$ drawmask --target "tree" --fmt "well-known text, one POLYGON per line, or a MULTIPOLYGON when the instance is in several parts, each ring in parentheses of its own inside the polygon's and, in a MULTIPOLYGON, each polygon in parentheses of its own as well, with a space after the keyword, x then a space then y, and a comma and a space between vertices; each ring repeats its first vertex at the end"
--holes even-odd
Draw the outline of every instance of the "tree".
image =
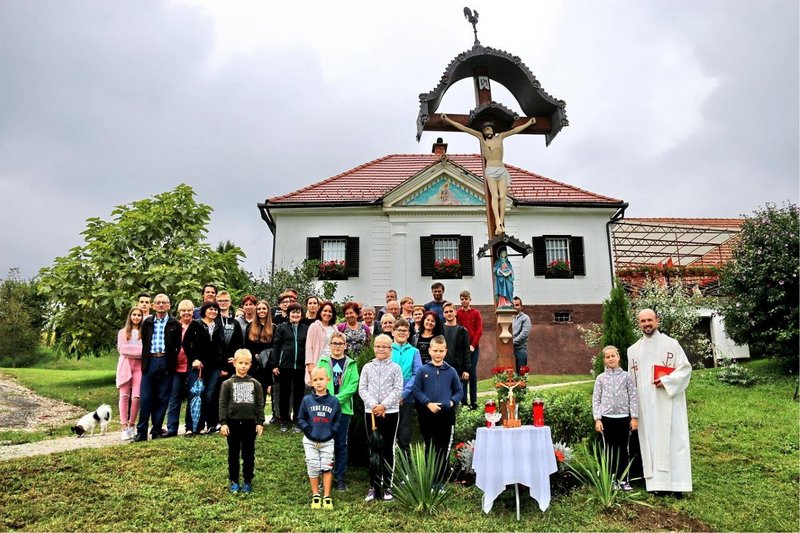
POLYGON ((0 366, 9 366, 13 367, 24 366, 28 360, 34 359, 39 351, 41 332, 44 321, 45 300, 37 293, 35 280, 22 280, 17 269, 11 269, 6 279, 0 283, 0 366))
POLYGON ((307 296, 314 295, 324 301, 333 299, 338 284, 333 281, 318 281, 319 269, 319 261, 313 260, 306 260, 302 264, 288 268, 280 268, 271 272, 269 276, 262 274, 257 277, 251 277, 247 292, 252 294, 271 303, 279 301, 279 295, 287 288, 292 288, 298 291, 298 301, 303 304, 307 296))
MULTIPOLYGON (((631 312, 631 304, 621 283, 618 279, 611 291, 609 298, 603 302, 603 314, 602 335, 597 347, 602 348, 609 345, 615 346, 619 349, 621 358, 620 367, 627 370, 627 349, 637 341, 638 337, 635 324, 631 312)), ((604 364, 602 353, 595 357, 593 366, 594 374, 598 375, 603 372, 604 364)))
POLYGON ((691 362, 695 362, 711 355, 711 347, 710 340, 695 328, 700 321, 700 317, 688 291, 680 280, 674 281, 667 285, 648 277, 640 290, 634 304, 637 312, 643 309, 651 309, 655 311, 659 320, 659 331, 664 333, 678 340, 691 362))
POLYGON ((226 246, 222 252, 213 250, 205 239, 212 207, 196 202, 192 187, 182 184, 172 190, 147 199, 116 207, 112 212, 112 220, 107 222, 95 217, 87 220, 87 228, 82 233, 86 244, 71 249, 67 255, 55 259, 53 265, 40 270, 39 291, 49 299, 51 315, 48 325, 55 334, 57 346, 70 354, 85 355, 111 345, 128 312, 140 291, 168 294, 175 308, 180 299, 197 297, 201 286, 208 281, 223 287, 228 286, 228 275, 238 272, 238 261, 245 255, 237 246, 226 246))
POLYGON ((770 203, 763 208, 756 210, 752 216, 746 218, 742 225, 738 244, 734 251, 732 260, 723 269, 720 278, 721 293, 728 298, 721 307, 727 334, 738 344, 747 343, 765 354, 791 361, 796 365, 798 361, 798 313, 800 294, 800 230, 798 206, 794 204, 785 204, 782 208, 770 203))

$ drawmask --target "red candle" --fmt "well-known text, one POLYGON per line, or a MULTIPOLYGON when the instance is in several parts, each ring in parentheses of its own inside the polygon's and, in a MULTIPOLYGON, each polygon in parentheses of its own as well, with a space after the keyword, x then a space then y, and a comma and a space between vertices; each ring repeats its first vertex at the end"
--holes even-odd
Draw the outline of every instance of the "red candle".
POLYGON ((532 404, 533 408, 533 425, 537 427, 542 427, 545 425, 544 420, 544 403, 542 399, 535 399, 532 404))

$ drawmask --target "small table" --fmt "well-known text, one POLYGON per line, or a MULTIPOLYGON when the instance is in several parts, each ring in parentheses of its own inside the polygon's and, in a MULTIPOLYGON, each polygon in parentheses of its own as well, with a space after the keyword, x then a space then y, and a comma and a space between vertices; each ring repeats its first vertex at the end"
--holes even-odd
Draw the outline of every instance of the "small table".
POLYGON ((483 491, 482 507, 485 514, 490 511, 497 496, 504 491, 507 485, 515 484, 517 519, 520 519, 518 482, 528 486, 530 491, 530 496, 538 502, 541 511, 545 511, 549 506, 551 497, 550 490, 550 474, 557 472, 557 467, 550 427, 523 426, 516 428, 477 428, 472 468, 476 471, 476 486, 483 491))

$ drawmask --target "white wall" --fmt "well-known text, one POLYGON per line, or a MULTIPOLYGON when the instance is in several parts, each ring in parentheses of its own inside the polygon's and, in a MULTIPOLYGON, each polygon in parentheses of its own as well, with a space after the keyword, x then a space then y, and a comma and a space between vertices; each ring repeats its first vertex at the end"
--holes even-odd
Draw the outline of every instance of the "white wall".
MULTIPOLYGON (((431 278, 420 276, 419 236, 435 234, 451 234, 472 235, 474 252, 489 240, 486 229, 485 214, 480 210, 460 210, 432 207, 428 211, 392 209, 389 215, 380 206, 356 208, 303 208, 270 210, 276 224, 275 261, 277 267, 301 263, 306 257, 306 238, 324 235, 346 235, 360 238, 360 277, 338 282, 337 298, 349 295, 371 303, 383 303, 385 290, 395 288, 400 296, 409 295, 424 303, 430 299, 431 278)), ((506 217, 507 232, 530 245, 533 236, 552 234, 580 236, 584 238, 586 275, 570 279, 546 279, 542 276, 533 277, 533 256, 511 258, 515 273, 515 291, 526 304, 584 304, 599 303, 609 296, 611 280, 606 224, 614 209, 516 207, 509 210, 506 217)), ((442 280, 446 287, 445 298, 458 302, 458 291, 465 289, 470 290, 475 305, 492 304, 491 259, 475 257, 475 275, 459 280, 442 280)))

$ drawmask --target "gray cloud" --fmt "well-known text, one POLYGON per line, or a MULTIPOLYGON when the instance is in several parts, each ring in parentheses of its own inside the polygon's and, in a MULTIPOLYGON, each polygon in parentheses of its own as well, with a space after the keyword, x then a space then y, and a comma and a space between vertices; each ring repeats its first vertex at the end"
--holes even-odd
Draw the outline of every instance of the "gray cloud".
MULTIPOLYGON (((246 249, 249 269, 259 272, 269 260, 271 241, 254 205, 267 197, 288 192, 388 153, 428 152, 437 134, 425 134, 420 144, 413 142, 418 93, 432 89, 450 59, 471 45, 471 31, 460 17, 461 3, 417 3, 400 13, 373 5, 367 11, 350 10, 331 22, 343 37, 319 44, 312 39, 278 42, 215 59, 215 22, 195 7, 166 2, 7 2, 0 8, 0 191, 7 204, 5 212, 14 221, 0 237, 0 275, 15 265, 29 276, 78 243, 88 216, 108 217, 113 206, 162 192, 184 181, 195 188, 200 200, 215 207, 209 240, 232 240, 246 249), (331 75, 331 56, 346 75, 331 75), (430 17, 423 21, 413 14, 425 5, 430 17), (364 37, 353 50, 352 34, 364 37)), ((542 139, 510 138, 507 161, 560 180, 629 201, 629 216, 737 216, 767 201, 798 200, 798 7, 795 1, 756 2, 710 1, 708 2, 574 1, 547 8, 522 2, 482 9, 481 42, 519 54, 551 94, 566 100, 571 124, 547 150, 542 139), (508 18, 531 21, 531 32, 509 31, 508 18)), ((451 89, 441 110, 461 112, 473 107, 469 83, 451 89)), ((474 142, 465 135, 446 134, 451 153, 475 152, 474 142)), ((311 11, 284 24, 313 20, 320 14, 311 11)))

